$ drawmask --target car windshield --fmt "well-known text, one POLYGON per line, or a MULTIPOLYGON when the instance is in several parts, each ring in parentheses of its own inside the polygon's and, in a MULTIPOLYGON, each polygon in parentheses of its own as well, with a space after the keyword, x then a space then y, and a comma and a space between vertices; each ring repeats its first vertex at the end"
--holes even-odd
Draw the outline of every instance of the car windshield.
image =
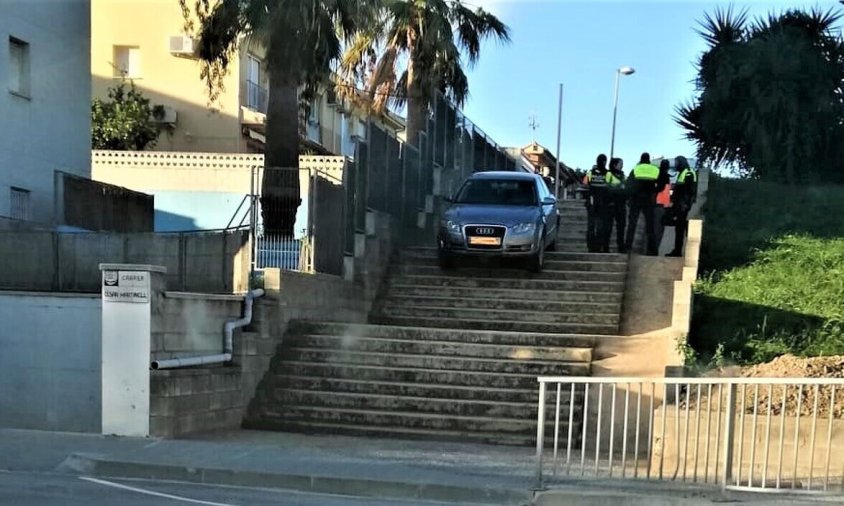
POLYGON ((528 180, 502 179, 473 179, 466 182, 457 195, 455 202, 461 204, 500 205, 521 206, 532 206, 537 205, 537 195, 534 181, 528 180))

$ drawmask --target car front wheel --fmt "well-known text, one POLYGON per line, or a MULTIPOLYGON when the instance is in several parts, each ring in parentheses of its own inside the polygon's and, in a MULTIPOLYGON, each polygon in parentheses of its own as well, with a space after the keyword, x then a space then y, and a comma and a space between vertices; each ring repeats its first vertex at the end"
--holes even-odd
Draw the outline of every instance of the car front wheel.
POLYGON ((540 245, 536 253, 535 253, 528 259, 527 266, 529 271, 535 273, 539 273, 543 270, 544 266, 545 244, 544 239, 541 239, 540 245))

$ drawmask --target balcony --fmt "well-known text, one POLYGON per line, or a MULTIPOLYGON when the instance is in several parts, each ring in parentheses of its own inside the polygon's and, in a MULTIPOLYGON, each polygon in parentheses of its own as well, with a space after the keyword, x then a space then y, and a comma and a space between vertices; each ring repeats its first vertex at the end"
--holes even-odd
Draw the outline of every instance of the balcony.
POLYGON ((268 97, 268 93, 266 89, 251 81, 246 81, 246 87, 242 90, 240 112, 241 110, 241 126, 246 129, 253 130, 263 136, 266 117, 268 97))
POLYGON ((267 90, 258 84, 251 81, 246 81, 246 96, 245 105, 247 108, 259 113, 266 114, 267 110, 267 106, 268 94, 267 90))

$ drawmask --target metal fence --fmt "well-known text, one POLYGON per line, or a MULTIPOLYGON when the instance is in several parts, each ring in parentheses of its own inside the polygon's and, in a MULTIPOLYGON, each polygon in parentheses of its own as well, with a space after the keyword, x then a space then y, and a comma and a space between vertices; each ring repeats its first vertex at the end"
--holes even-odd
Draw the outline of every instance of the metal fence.
POLYGON ((438 93, 432 103, 432 115, 416 143, 407 143, 373 119, 367 120, 363 134, 355 139, 355 157, 347 160, 342 169, 330 170, 315 168, 271 168, 255 167, 252 172, 251 195, 236 213, 230 225, 235 226, 247 214, 253 236, 253 269, 275 268, 342 275, 344 258, 355 255, 355 234, 366 234, 366 216, 369 211, 391 214, 395 227, 393 239, 398 244, 433 241, 432 229, 435 221, 437 197, 451 195, 468 175, 479 170, 515 170, 516 163, 506 152, 479 129, 442 95, 438 93), (265 222, 268 215, 290 214, 297 198, 302 200, 295 213, 295 220, 285 233, 272 232, 265 222), (274 199, 267 199, 267 190, 276 191, 279 186, 289 186, 298 177, 298 195, 282 192, 274 199), (282 184, 266 186, 269 180, 276 180, 282 184))
POLYGON ((844 448, 844 433, 841 429, 844 416, 844 379, 774 378, 630 378, 540 377, 537 422, 537 483, 541 487, 565 476, 674 481, 720 485, 724 488, 745 490, 803 492, 844 492, 844 461, 838 456, 844 448))
POLYGON ((338 275, 342 274, 343 244, 345 213, 345 194, 342 169, 336 170, 313 168, 274 168, 254 167, 252 173, 252 196, 247 203, 250 226, 254 240, 252 256, 255 269, 270 268, 308 272, 319 272, 338 275), (280 225, 287 232, 277 230, 280 225), (278 223, 267 223, 274 218, 278 223))

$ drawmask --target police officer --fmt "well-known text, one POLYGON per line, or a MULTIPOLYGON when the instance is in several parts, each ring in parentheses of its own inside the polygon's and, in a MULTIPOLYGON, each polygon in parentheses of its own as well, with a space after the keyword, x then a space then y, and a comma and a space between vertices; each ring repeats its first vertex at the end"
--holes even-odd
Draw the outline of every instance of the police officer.
POLYGON ((688 215, 692 205, 696 199, 697 191, 697 173, 690 167, 686 158, 682 156, 675 157, 675 167, 678 173, 677 179, 672 194, 672 206, 674 209, 674 216, 676 220, 675 227, 675 242, 674 249, 665 256, 678 257, 683 256, 683 248, 688 227, 688 215))
POLYGON ((588 200, 589 218, 587 224, 587 247, 590 252, 609 253, 609 240, 613 215, 612 189, 621 184, 606 167, 607 161, 606 155, 602 154, 597 158, 595 167, 586 174, 585 179, 589 193, 588 200))
POLYGON ((663 188, 659 188, 659 169, 650 163, 650 153, 643 153, 637 166, 632 169, 627 181, 630 203, 627 234, 624 248, 629 251, 632 247, 640 214, 644 214, 646 225, 647 248, 646 254, 652 256, 658 255, 654 217, 654 209, 656 202, 656 196, 663 188))
MULTIPOLYGON (((627 196, 623 188, 626 178, 623 169, 623 160, 619 158, 613 158, 610 162, 609 170, 619 183, 613 192, 613 208, 614 220, 616 231, 617 246, 620 253, 625 253, 625 234, 627 215, 627 196)), ((611 229, 608 234, 612 235, 611 229)), ((610 227, 613 227, 611 222, 610 227)))

